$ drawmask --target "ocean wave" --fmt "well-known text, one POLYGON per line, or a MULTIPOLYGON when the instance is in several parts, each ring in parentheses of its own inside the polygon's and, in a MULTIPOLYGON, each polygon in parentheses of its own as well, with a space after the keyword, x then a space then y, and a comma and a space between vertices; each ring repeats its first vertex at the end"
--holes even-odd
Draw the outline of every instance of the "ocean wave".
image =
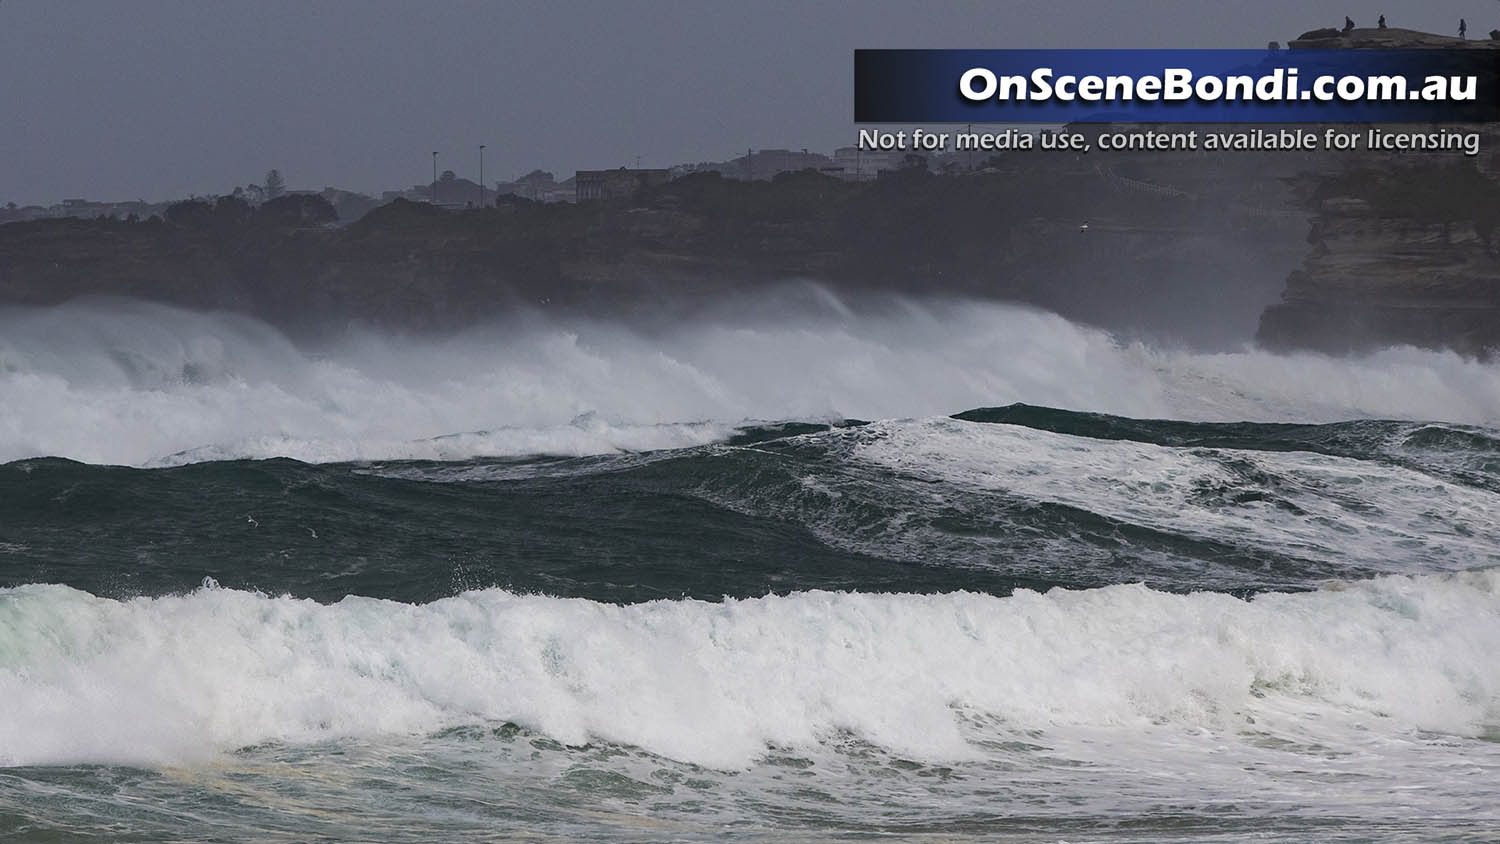
POLYGON ((1262 451, 1302 451, 1361 460, 1378 459, 1500 491, 1500 432, 1477 426, 1365 419, 1323 424, 1231 422, 1199 422, 1155 419, 1147 420, 1018 404, 1001 407, 977 408, 952 415, 957 420, 1022 426, 1050 432, 1106 440, 1122 440, 1181 448, 1205 448, 1262 451))
POLYGON ((982 756, 990 743, 1020 736, 1065 738, 1080 733, 1126 741, 1145 730, 1214 731, 1223 742, 1279 741, 1334 746, 1427 731, 1458 736, 1494 735, 1500 716, 1500 570, 1337 583, 1314 593, 1269 593, 1247 601, 1216 593, 1169 594, 1134 585, 996 597, 969 593, 918 595, 812 592, 723 602, 663 601, 625 606, 483 589, 419 606, 352 596, 332 605, 207 586, 185 595, 115 601, 53 584, 0 591, 0 764, 19 765, 101 762, 160 766, 203 761, 234 749, 266 742, 301 743, 340 737, 420 734, 460 724, 510 722, 570 745, 607 741, 714 768, 741 769, 775 748, 810 747, 847 735, 920 760, 960 760, 982 756))
POLYGON ((967 491, 982 500, 1005 496, 1032 504, 1058 505, 1109 519, 1110 524, 1138 526, 1181 539, 1236 544, 1289 558, 1343 566, 1404 571, 1413 563, 1450 569, 1500 566, 1500 499, 1492 488, 1472 486, 1400 465, 1313 452, 1169 447, 1130 440, 1102 440, 1008 425, 992 425, 944 418, 873 424, 837 435, 846 461, 876 465, 903 477, 941 488, 944 501, 954 501, 967 491))
POLYGON ((164 467, 216 461, 268 459, 282 457, 309 463, 380 461, 464 461, 476 459, 530 456, 579 457, 621 453, 666 451, 728 440, 739 434, 745 426, 710 422, 620 424, 607 422, 591 412, 564 424, 541 427, 511 427, 453 434, 417 440, 307 439, 283 435, 250 437, 233 443, 204 446, 170 454, 148 462, 146 467, 164 467))
MULTIPOLYGON (((436 459, 350 464, 312 464, 286 460, 196 462, 148 471, 43 458, 0 465, 0 552, 13 548, 0 587, 54 581, 114 597, 181 592, 211 574, 229 586, 331 600, 350 594, 425 602, 464 588, 493 586, 609 601, 756 596, 773 589, 932 592, 1094 587, 1125 581, 1167 590, 1280 591, 1314 588, 1328 580, 1500 566, 1500 485, 1483 432, 1415 423, 1360 422, 1267 431, 1251 426, 1205 426, 1112 419, 1136 439, 1083 436, 1016 424, 992 424, 938 417, 846 425, 762 425, 733 435, 712 424, 624 430, 579 420, 578 438, 633 436, 627 445, 689 445, 596 456, 467 460, 436 459)), ((1031 410, 1043 422, 1076 421, 1062 411, 1031 410)), ((452 452, 478 447, 462 440, 452 452)))
POLYGON ((663 326, 528 313, 448 337, 393 337, 353 328, 313 344, 294 344, 270 327, 240 316, 195 313, 141 302, 78 303, 51 308, 0 308, 0 461, 52 455, 93 463, 137 465, 280 456, 316 462, 601 453, 706 442, 749 420, 821 421, 925 416, 1016 402, 1145 418, 1318 422, 1367 417, 1494 425, 1500 418, 1500 367, 1416 349, 1390 349, 1360 358, 1273 354, 1253 349, 1212 355, 1129 343, 1044 312, 992 303, 871 297, 856 311, 813 286, 767 288, 755 309, 727 308, 663 326))

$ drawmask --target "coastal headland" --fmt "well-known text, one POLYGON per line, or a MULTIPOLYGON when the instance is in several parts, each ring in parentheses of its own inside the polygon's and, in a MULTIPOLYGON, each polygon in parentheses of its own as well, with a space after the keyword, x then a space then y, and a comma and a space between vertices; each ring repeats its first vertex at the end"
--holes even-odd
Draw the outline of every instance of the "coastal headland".
MULTIPOLYGON (((849 181, 811 170, 749 180, 708 173, 642 182, 633 190, 573 203, 546 203, 505 195, 481 208, 451 209, 397 199, 344 226, 318 196, 292 195, 254 206, 235 198, 183 202, 150 219, 46 219, 0 225, 0 305, 47 305, 88 297, 128 297, 253 315, 294 332, 352 320, 413 331, 446 329, 526 307, 610 312, 658 303, 690 312, 694 302, 782 281, 812 281, 849 294, 951 295, 1030 304, 1129 335, 1162 336, 1203 347, 1257 340, 1272 347, 1344 352, 1402 343, 1481 356, 1500 346, 1500 196, 1494 125, 1423 127, 1440 148, 1368 143, 1346 151, 1280 140, 1305 129, 1267 126, 1261 142, 1206 150, 1203 139, 1245 127, 1196 126, 1196 144, 1130 142, 1178 134, 1181 127, 1105 125, 1067 127, 1092 141, 1090 151, 1024 148, 1013 139, 961 173, 929 171, 919 160, 870 180, 849 181)), ((1468 41, 1396 29, 1316 30, 1290 42, 1291 48, 1494 48, 1500 41, 1468 41)), ((1401 126, 1342 127, 1386 139, 1401 126)))

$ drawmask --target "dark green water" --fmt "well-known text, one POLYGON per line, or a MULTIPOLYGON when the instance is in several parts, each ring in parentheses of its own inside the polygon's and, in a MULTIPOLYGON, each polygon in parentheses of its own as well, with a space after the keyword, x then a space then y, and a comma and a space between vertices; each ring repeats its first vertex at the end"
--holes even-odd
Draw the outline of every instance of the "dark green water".
POLYGON ((1485 840, 1500 824, 1500 661, 1500 439, 1488 428, 1370 420, 1318 425, 1154 421, 1016 405, 919 420, 761 426, 704 446, 599 456, 307 464, 287 459, 231 460, 143 470, 38 457, 0 465, 0 839, 23 841, 868 839, 1163 840, 1485 840))
MULTIPOLYGON (((1387 504, 1301 474, 1295 459, 1268 464, 1253 455, 1310 453, 1338 458, 1374 483, 1400 477, 1427 478, 1473 495, 1500 492, 1500 442, 1478 428, 1377 421, 1308 425, 1153 422, 1017 405, 959 413, 954 419, 1169 448, 1167 459, 1198 463, 1185 488, 1161 491, 1162 501, 1181 499, 1183 525, 1162 525, 1146 512, 1152 501, 1123 501, 1105 510, 951 482, 894 465, 848 458, 903 436, 880 425, 762 427, 748 430, 724 443, 675 451, 594 457, 313 465, 284 459, 215 462, 148 470, 36 458, 0 466, 0 542, 7 551, 0 586, 56 582, 112 598, 190 591, 210 576, 225 587, 333 601, 350 594, 421 603, 480 587, 620 603, 686 597, 709 600, 813 589, 933 593, 962 589, 1004 595, 1016 588, 1087 588, 1134 581, 1169 590, 1307 589, 1331 577, 1354 578, 1414 567, 1355 557, 1314 543, 1273 545, 1262 532, 1229 538, 1185 522, 1196 512, 1205 524, 1223 513, 1260 511, 1280 523, 1317 525, 1324 508, 1366 515, 1387 504)), ((1452 547, 1414 566, 1443 570, 1496 559, 1452 547)), ((1113 505, 1120 483, 1095 477, 1096 492, 1113 505)), ((1061 440, 1034 436, 1026 444, 1043 452, 1061 440)), ((1454 524, 1455 536, 1486 528, 1454 524)))

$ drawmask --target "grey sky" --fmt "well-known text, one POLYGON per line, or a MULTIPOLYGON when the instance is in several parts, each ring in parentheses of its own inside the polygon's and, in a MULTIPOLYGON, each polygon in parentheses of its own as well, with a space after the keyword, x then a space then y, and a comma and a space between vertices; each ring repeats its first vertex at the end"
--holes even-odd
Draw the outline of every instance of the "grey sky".
POLYGON ((940 4, 897 0, 524 2, 351 0, 344 2, 297 0, 0 0, 0 202, 51 203, 65 197, 153 200, 227 191, 279 167, 292 187, 336 186, 369 191, 427 182, 434 149, 443 168, 474 178, 478 144, 485 142, 487 182, 543 167, 563 176, 578 168, 668 164, 731 158, 749 147, 830 149, 853 142, 850 52, 857 47, 1256 47, 1352 16, 1363 27, 1385 12, 1391 25, 1451 33, 1462 15, 1476 37, 1500 25, 1500 5, 1491 0, 1440 0, 1366 5, 1350 0, 1260 0, 1232 3, 1209 0, 954 0, 940 4))

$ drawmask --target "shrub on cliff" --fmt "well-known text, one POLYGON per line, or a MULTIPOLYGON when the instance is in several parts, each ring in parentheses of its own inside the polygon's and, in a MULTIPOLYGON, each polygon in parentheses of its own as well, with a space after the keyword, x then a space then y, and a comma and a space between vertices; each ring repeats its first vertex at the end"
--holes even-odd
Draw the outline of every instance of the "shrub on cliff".
POLYGON ((338 215, 333 205, 317 194, 289 194, 265 202, 256 210, 254 219, 257 224, 283 228, 297 228, 327 225, 337 221, 338 215))
POLYGON ((1478 232, 1487 239, 1500 224, 1500 186, 1485 175, 1470 160, 1460 161, 1437 161, 1379 169, 1368 168, 1351 170, 1323 179, 1313 197, 1315 201, 1342 196, 1365 200, 1376 213, 1386 217, 1408 218, 1427 223, 1473 222, 1478 232))
POLYGON ((213 208, 206 202, 194 199, 175 203, 169 206, 164 213, 165 218, 168 223, 185 228, 199 229, 208 227, 213 220, 213 208))
POLYGON ((414 202, 401 198, 396 198, 390 202, 371 210, 345 230, 355 237, 377 236, 386 233, 421 231, 444 228, 451 220, 452 215, 440 208, 425 202, 414 202))
POLYGON ((220 196, 214 205, 212 214, 215 226, 224 229, 230 229, 239 227, 249 220, 255 211, 250 204, 238 196, 220 196))

